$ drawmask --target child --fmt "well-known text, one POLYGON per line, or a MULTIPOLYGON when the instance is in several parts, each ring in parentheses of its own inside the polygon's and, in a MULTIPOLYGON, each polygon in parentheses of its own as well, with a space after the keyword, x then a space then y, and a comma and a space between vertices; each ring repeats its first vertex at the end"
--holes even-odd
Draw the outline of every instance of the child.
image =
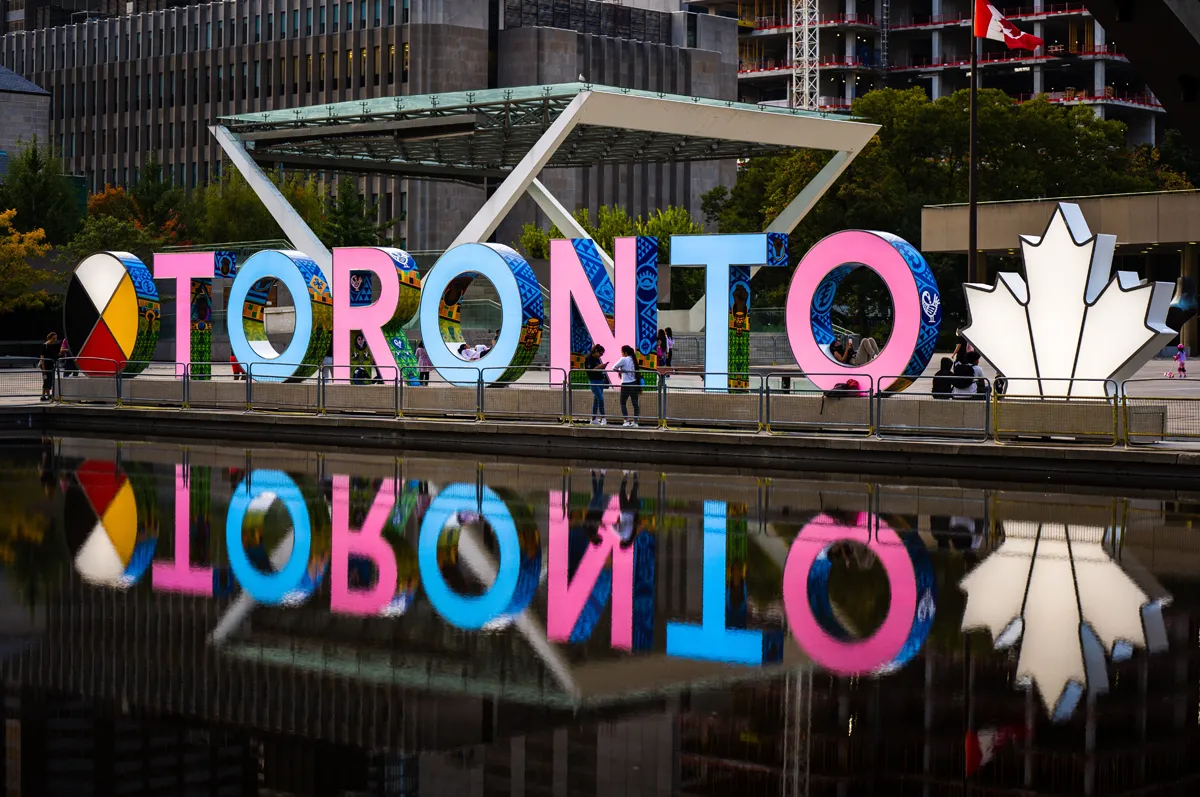
POLYGON ((1181 378, 1186 378, 1187 376, 1186 370, 1187 352, 1185 345, 1181 342, 1177 347, 1177 353, 1173 359, 1178 363, 1177 369, 1178 375, 1181 378))

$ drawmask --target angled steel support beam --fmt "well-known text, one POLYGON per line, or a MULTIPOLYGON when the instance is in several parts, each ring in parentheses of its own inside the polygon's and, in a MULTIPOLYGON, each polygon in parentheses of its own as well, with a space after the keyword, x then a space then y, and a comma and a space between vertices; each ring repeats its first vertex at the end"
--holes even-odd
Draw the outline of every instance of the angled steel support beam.
POLYGON ((225 154, 254 191, 293 246, 299 251, 309 256, 320 268, 327 282, 332 284, 332 254, 263 172, 250 156, 243 143, 222 125, 211 125, 208 129, 215 138, 225 154))
MULTIPOLYGON (((551 194, 539 180, 534 179, 527 188, 527 192, 554 225, 565 234, 573 238, 583 238, 591 240, 591 237, 568 210, 551 194)), ((597 244, 597 251, 605 267, 610 279, 615 279, 615 271, 614 262, 609 254, 605 252, 597 244)))
MULTIPOLYGON (((767 228, 767 232, 791 233, 849 165, 858 154, 858 150, 835 151, 830 160, 785 208, 767 228)), ((705 329, 706 297, 702 296, 689 312, 689 323, 692 330, 697 331, 705 329)), ((751 279, 758 272, 759 268, 751 268, 751 279)))
POLYGON ((460 244, 487 241, 499 224, 506 216, 578 124, 579 117, 584 107, 595 95, 591 92, 582 92, 575 97, 562 113, 546 130, 539 140, 463 229, 452 243, 451 248, 460 244))

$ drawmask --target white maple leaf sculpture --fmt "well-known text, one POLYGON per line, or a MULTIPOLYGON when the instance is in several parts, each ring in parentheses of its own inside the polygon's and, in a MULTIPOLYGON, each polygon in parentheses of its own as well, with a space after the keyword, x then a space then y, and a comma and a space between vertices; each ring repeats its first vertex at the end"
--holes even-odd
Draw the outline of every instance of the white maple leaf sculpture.
POLYGON ((1112 260, 1117 238, 1111 235, 1092 235, 1078 205, 1059 202, 1044 235, 1020 237, 1026 277, 1010 272, 998 273, 993 285, 964 284, 970 321, 961 333, 1008 381, 1007 393, 1020 396, 1097 397, 1113 394, 1177 334, 1165 324, 1174 287, 1169 283, 1144 281, 1134 272, 1119 272, 1112 278, 1112 260))
POLYGON ((1155 653, 1166 649, 1167 639, 1161 609, 1172 600, 1158 585, 1150 589, 1158 597, 1152 597, 1102 547, 1108 528, 1019 521, 1003 521, 1005 541, 959 583, 968 596, 961 630, 987 629, 997 650, 1020 644, 1016 675, 1019 685, 1035 684, 1048 714, 1057 722, 1070 718, 1084 693, 1102 694, 1108 690, 1105 654, 1117 662, 1129 657, 1136 646, 1155 653))

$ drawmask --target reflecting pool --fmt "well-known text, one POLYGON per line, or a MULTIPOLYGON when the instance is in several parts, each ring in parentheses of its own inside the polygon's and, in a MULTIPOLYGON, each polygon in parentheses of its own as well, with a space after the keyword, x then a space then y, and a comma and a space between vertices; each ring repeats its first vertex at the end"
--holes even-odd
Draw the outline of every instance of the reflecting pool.
POLYGON ((715 795, 1200 794, 1198 642, 1200 495, 1132 488, 1125 492, 1003 487, 933 480, 874 482, 843 473, 803 479, 711 471, 627 470, 602 463, 364 455, 354 452, 45 438, 6 444, 0 457, 0 556, 6 737, 5 780, 9 794, 534 795, 715 795))

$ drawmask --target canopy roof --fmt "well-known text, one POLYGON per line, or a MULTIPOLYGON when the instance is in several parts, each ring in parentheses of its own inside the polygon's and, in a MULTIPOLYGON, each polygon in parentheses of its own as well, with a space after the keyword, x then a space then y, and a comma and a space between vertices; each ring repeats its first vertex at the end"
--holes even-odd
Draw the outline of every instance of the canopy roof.
POLYGON ((538 143, 554 122, 569 112, 574 122, 545 167, 578 167, 602 164, 664 163, 752 157, 798 147, 846 150, 847 127, 862 128, 862 146, 876 128, 821 113, 580 83, 553 85, 380 98, 222 117, 221 123, 244 144, 255 161, 292 167, 338 171, 398 174, 415 178, 479 181, 505 178, 538 143))

